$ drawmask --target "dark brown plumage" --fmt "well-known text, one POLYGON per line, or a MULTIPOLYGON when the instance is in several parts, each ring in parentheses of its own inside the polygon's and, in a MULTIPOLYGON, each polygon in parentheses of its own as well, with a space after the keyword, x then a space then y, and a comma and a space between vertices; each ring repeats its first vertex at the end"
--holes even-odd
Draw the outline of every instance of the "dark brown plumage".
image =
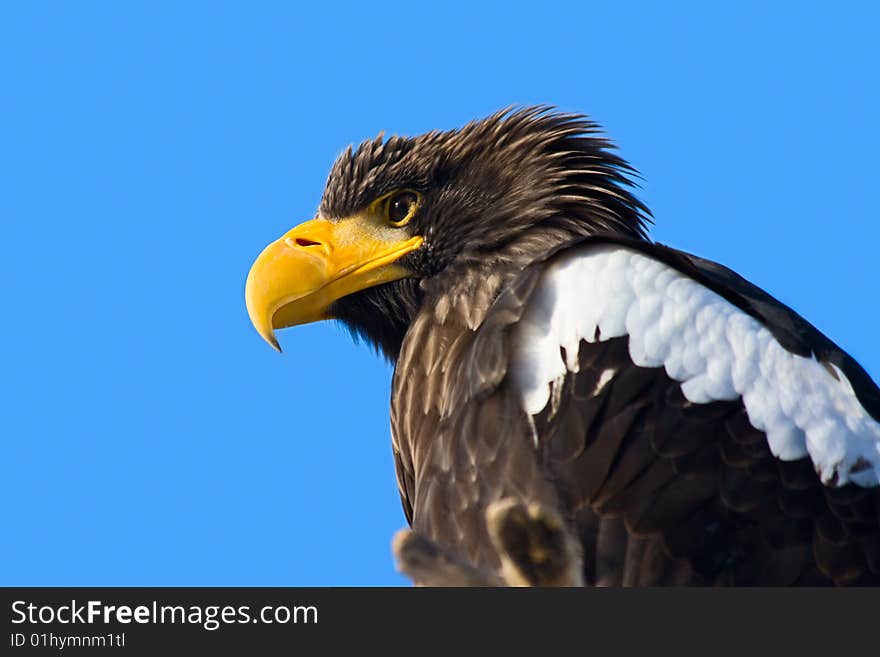
MULTIPOLYGON (((582 542, 585 582, 610 585, 715 584, 768 585, 877 584, 880 495, 876 488, 822 486, 808 459, 787 463, 772 457, 764 434, 751 426, 740 401, 692 405, 662 370, 632 366, 624 337, 593 345, 581 342, 579 373, 565 378, 555 407, 548 406, 534 421, 541 448, 536 455, 529 426, 506 377, 505 331, 518 319, 529 295, 529 270, 493 305, 476 333, 467 328, 474 312, 467 297, 453 293, 433 300, 431 307, 449 308, 442 320, 436 311, 417 316, 396 368, 392 396, 392 421, 402 498, 415 530, 489 568, 498 566, 486 533, 483 510, 494 502, 511 496, 561 510, 582 542), (588 398, 600 373, 612 366, 620 371, 595 398, 588 398), (443 351, 425 348, 433 341, 447 346, 443 351)), ((875 388, 863 397, 877 402, 875 388)))
MULTIPOLYGON (((423 201, 404 233, 424 237, 424 245, 400 259, 413 276, 358 291, 335 301, 330 312, 395 362, 391 399, 393 446, 402 503, 415 534, 397 547, 425 582, 468 583, 484 572, 484 583, 577 583, 617 585, 700 584, 779 585, 811 584, 880 584, 880 487, 870 485, 821 480, 809 457, 783 460, 773 454, 764 431, 757 429, 742 396, 691 402, 667 369, 635 365, 626 336, 583 335, 576 354, 561 353, 564 360, 577 363, 552 382, 545 408, 532 417, 524 408, 513 367, 517 326, 534 305, 545 303, 545 273, 570 253, 591 253, 605 244, 643 255, 707 288, 762 325, 787 353, 818 360, 836 381, 846 380, 866 416, 880 422, 880 390, 856 362, 792 310, 720 265, 650 242, 644 233, 649 214, 629 189, 632 171, 588 119, 535 108, 498 114, 455 131, 368 141, 342 154, 331 172, 318 215, 334 222, 357 213, 384 194, 400 189, 415 190, 423 201), (576 577, 552 560, 576 564, 576 577), (446 573, 432 580, 426 562, 446 573)), ((858 460, 847 475, 875 466, 868 460, 858 460)))

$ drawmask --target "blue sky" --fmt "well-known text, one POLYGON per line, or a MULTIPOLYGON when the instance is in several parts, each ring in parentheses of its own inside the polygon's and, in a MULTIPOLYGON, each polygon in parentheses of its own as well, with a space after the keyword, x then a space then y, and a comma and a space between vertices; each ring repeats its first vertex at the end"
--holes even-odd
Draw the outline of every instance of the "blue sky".
POLYGON ((405 522, 398 500, 388 437, 389 366, 331 322, 282 331, 283 357, 262 342, 248 323, 242 288, 251 261, 266 243, 314 213, 330 163, 344 146, 384 130, 405 135, 454 126, 512 103, 551 103, 595 116, 645 178, 642 195, 656 215, 655 239, 727 264, 795 308, 880 377, 877 190, 880 104, 876 70, 878 9, 867 3, 733 3, 720 9, 707 3, 446 4, 430 10, 412 2, 374 6, 319 3, 312 9, 290 3, 83 3, 7 3, 0 12, 2 277, 4 296, 0 430, 0 585, 393 585, 405 583, 393 567, 388 541, 405 522))

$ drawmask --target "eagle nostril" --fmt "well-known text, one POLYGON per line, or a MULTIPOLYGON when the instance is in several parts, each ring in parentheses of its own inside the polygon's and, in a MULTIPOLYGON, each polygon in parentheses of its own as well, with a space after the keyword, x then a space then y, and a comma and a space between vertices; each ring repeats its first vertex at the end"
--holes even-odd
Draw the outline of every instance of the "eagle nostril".
POLYGON ((307 238, 297 237, 295 240, 296 245, 302 247, 320 246, 321 244, 320 242, 314 241, 307 238))

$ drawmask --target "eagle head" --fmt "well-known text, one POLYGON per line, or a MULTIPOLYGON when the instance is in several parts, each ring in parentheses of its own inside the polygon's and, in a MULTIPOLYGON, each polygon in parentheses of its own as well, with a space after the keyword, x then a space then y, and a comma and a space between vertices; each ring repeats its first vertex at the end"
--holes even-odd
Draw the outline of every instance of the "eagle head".
POLYGON ((251 268, 246 285, 246 302, 250 318, 260 335, 280 351, 274 330, 324 319, 340 319, 354 334, 366 338, 393 360, 397 355, 407 329, 426 299, 425 290, 443 285, 471 267, 519 267, 536 255, 572 238, 604 232, 644 239, 649 213, 631 192, 633 170, 614 150, 595 123, 583 115, 563 114, 544 106, 514 110, 504 110, 455 130, 430 132, 416 137, 380 136, 345 150, 333 164, 316 217, 297 226, 264 249, 251 268))

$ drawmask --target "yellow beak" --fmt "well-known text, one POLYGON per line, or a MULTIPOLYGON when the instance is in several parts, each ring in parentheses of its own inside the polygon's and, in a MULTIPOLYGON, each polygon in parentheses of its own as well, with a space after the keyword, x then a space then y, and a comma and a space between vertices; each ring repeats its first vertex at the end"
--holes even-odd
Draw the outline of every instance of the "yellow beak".
POLYGON ((245 295, 248 314, 258 333, 279 352, 280 347, 273 333, 277 329, 332 318, 327 310, 334 301, 354 292, 409 276, 412 272, 394 262, 422 245, 423 238, 418 236, 400 240, 400 229, 380 225, 367 215, 356 215, 339 221, 315 219, 299 225, 265 248, 251 267, 246 284, 245 295))

